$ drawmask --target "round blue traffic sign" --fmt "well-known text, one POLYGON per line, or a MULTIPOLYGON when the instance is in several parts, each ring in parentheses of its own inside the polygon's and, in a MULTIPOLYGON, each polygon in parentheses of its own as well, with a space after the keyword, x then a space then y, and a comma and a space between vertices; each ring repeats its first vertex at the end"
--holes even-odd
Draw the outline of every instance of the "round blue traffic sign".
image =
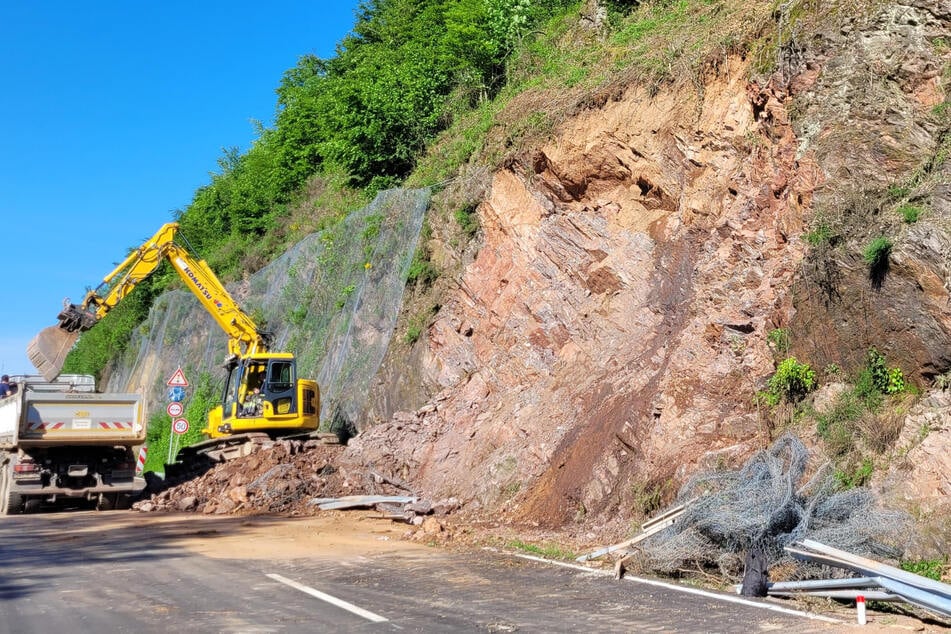
POLYGON ((184 388, 179 386, 175 386, 168 389, 168 400, 174 402, 181 402, 185 399, 186 393, 184 388))

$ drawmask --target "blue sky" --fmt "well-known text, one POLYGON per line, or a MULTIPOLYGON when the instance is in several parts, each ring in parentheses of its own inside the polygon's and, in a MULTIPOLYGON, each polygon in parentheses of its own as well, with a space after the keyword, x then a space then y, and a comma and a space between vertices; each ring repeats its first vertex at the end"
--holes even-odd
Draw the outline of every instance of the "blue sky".
POLYGON ((66 296, 77 302, 122 260, 130 247, 138 246, 191 201, 194 190, 208 182, 224 147, 246 150, 256 136, 253 120, 271 126, 276 102, 275 90, 284 71, 294 66, 301 55, 334 56, 336 44, 352 29, 357 2, 246 2, 83 2, 55 0, 44 2, 0 2, 0 78, 4 92, 0 104, 0 211, 5 222, 0 230, 5 281, 0 309, 0 371, 10 374, 36 373, 25 354, 26 345, 40 329, 53 324, 66 296))

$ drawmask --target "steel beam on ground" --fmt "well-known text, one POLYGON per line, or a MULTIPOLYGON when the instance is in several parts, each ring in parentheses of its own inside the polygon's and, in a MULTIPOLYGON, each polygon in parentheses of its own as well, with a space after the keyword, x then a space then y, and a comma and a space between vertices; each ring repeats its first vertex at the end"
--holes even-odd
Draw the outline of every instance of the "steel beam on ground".
POLYGON ((813 540, 803 540, 784 549, 796 558, 846 569, 875 578, 884 589, 903 598, 910 603, 945 616, 951 616, 951 586, 892 566, 834 548, 813 540))

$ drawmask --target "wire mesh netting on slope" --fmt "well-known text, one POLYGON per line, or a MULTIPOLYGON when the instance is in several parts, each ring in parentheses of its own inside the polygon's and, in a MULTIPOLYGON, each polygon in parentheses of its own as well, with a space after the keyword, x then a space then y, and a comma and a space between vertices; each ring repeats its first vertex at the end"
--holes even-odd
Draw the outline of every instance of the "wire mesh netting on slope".
POLYGON ((775 441, 771 447, 754 455, 738 470, 699 473, 684 484, 678 496, 678 503, 691 502, 676 524, 643 543, 635 558, 637 567, 669 574, 680 571, 717 568, 724 576, 735 579, 743 572, 744 555, 752 549, 764 553, 770 566, 788 563, 796 576, 806 577, 816 573, 785 554, 783 546, 807 537, 854 553, 876 557, 893 558, 900 556, 910 529, 910 519, 906 514, 878 507, 871 491, 866 488, 841 489, 828 464, 810 472, 810 453, 796 436, 787 434, 775 441))
MULTIPOLYGON (((321 419, 339 417, 356 424, 366 405, 370 384, 384 357, 397 320, 408 273, 429 201, 429 190, 394 190, 382 191, 370 205, 352 213, 332 228, 310 235, 245 282, 227 287, 243 309, 258 321, 260 326, 274 335, 273 349, 296 353, 299 376, 318 379, 322 395, 321 419)), ((110 391, 141 390, 148 394, 150 411, 165 406, 166 380, 180 366, 193 381, 206 371, 220 384, 225 374, 220 368, 227 351, 227 337, 188 291, 171 291, 157 299, 148 318, 113 371, 107 386, 110 391)))

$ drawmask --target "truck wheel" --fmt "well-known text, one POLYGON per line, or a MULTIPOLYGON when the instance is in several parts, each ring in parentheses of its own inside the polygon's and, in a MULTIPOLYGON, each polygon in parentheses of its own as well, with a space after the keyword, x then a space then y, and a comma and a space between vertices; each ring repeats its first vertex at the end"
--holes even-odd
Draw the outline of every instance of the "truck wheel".
POLYGON ((11 476, 9 463, 5 463, 0 468, 0 516, 10 515, 18 513, 22 511, 23 503, 23 497, 11 491, 11 476))
POLYGON ((107 511, 117 509, 119 494, 100 494, 96 506, 96 511, 107 511))

